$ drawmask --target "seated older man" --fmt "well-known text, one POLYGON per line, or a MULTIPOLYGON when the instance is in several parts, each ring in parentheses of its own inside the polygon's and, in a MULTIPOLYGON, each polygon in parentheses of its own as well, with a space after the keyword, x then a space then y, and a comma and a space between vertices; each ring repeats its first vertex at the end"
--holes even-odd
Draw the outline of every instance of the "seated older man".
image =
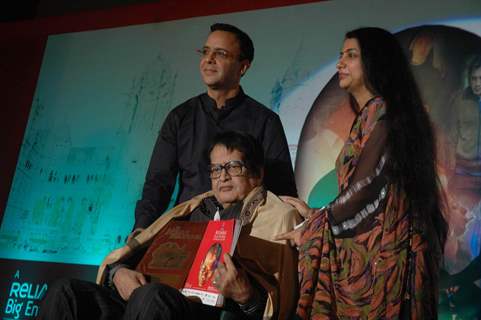
POLYGON ((78 280, 59 280, 49 292, 41 309, 41 319, 221 319, 288 319, 295 306, 297 279, 297 253, 286 242, 273 240, 275 235, 291 230, 299 220, 297 212, 274 195, 262 187, 264 157, 262 147, 254 138, 246 134, 235 132, 225 132, 216 137, 210 149, 210 175, 212 191, 198 196, 177 206, 159 218, 149 227, 130 241, 127 245, 110 253, 100 267, 97 280, 100 285, 78 280), (243 225, 234 256, 224 255, 225 264, 221 264, 214 273, 216 286, 227 299, 223 308, 207 306, 185 297, 177 290, 161 283, 147 283, 145 276, 133 269, 156 234, 172 219, 187 219, 191 221, 211 221, 216 217, 222 219, 240 219, 243 225))

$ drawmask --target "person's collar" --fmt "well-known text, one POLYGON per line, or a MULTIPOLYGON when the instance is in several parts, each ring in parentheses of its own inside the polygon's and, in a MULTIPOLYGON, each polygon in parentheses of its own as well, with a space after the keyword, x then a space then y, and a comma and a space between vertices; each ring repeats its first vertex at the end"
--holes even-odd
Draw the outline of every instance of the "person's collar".
POLYGON ((203 202, 204 206, 202 209, 205 215, 207 215, 210 219, 214 219, 215 213, 219 212, 222 218, 223 219, 237 216, 241 209, 243 205, 243 201, 239 201, 228 206, 225 207, 213 196, 205 198, 203 202))
POLYGON ((212 215, 218 210, 222 211, 224 209, 222 205, 222 204, 219 203, 215 197, 216 196, 213 196, 209 197, 204 200, 205 206, 205 208, 209 214, 213 214, 212 215))
POLYGON ((221 109, 217 108, 216 101, 212 98, 206 93, 202 95, 201 96, 201 100, 203 105, 206 109, 206 111, 213 113, 222 112, 226 112, 231 110, 237 106, 241 104, 245 97, 245 94, 242 88, 243 87, 239 87, 239 91, 236 96, 233 97, 226 100, 225 105, 220 108, 221 109))
POLYGON ((259 186, 254 188, 247 196, 243 201, 243 205, 240 217, 239 217, 242 222, 242 226, 250 222, 251 222, 258 207, 264 205, 267 197, 267 192, 263 186, 264 185, 259 186))
POLYGON ((368 99, 362 108, 361 107, 357 113, 357 114, 361 114, 365 108, 375 101, 382 100, 382 97, 379 95, 374 95, 374 96, 368 99))

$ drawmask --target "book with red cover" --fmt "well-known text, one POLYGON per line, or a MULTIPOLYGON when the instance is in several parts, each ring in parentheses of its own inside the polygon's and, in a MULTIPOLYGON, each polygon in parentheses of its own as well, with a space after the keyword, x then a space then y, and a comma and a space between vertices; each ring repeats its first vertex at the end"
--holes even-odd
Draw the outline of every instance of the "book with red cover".
POLYGON ((184 286, 182 293, 187 296, 199 297, 203 304, 217 306, 222 306, 224 301, 223 297, 217 289, 212 285, 214 271, 220 263, 224 263, 223 254, 228 253, 232 255, 240 233, 240 221, 232 219, 230 220, 224 220, 210 221, 208 225, 192 266, 184 286))
POLYGON ((172 220, 164 227, 160 230, 137 266, 136 270, 151 277, 151 281, 161 282, 175 288, 180 289, 183 287, 184 283, 195 257, 195 255, 205 232, 208 222, 195 222, 172 220))
POLYGON ((240 232, 240 221, 232 219, 203 222, 178 221, 172 220, 158 233, 142 259, 137 266, 136 270, 151 277, 151 281, 158 281, 181 290, 184 295, 199 298, 204 305, 223 306, 223 297, 212 283, 214 271, 219 264, 224 262, 223 255, 227 253, 233 254, 240 232))

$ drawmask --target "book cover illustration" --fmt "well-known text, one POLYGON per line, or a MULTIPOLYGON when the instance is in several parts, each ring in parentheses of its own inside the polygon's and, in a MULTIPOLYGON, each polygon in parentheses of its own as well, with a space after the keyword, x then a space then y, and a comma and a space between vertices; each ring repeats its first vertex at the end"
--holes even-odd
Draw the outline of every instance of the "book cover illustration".
POLYGON ((193 296, 199 298, 203 304, 218 306, 223 306, 223 297, 213 284, 213 275, 218 265, 224 262, 223 257, 224 253, 233 253, 240 231, 240 222, 233 219, 227 220, 210 221, 208 225, 198 250, 184 286, 182 293, 187 296, 193 296))
POLYGON ((136 270, 146 275, 150 276, 151 280, 163 283, 175 288, 180 289, 183 287, 194 258, 207 226, 209 222, 193 222, 172 220, 156 235, 152 243, 137 266, 136 270))

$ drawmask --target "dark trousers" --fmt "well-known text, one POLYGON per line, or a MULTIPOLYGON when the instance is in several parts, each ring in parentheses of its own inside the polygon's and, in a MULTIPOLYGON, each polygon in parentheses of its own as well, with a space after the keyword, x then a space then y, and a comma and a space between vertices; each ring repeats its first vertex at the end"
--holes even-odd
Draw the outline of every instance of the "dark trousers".
POLYGON ((86 319, 90 320, 99 319, 105 320, 110 319, 159 319, 163 320, 172 319, 219 319, 221 309, 207 306, 191 301, 182 295, 178 290, 159 283, 153 283, 142 286, 134 290, 127 303, 112 289, 99 286, 93 283, 74 279, 63 279, 55 282, 50 288, 40 308, 40 316, 36 319, 47 320, 69 320, 86 319))

